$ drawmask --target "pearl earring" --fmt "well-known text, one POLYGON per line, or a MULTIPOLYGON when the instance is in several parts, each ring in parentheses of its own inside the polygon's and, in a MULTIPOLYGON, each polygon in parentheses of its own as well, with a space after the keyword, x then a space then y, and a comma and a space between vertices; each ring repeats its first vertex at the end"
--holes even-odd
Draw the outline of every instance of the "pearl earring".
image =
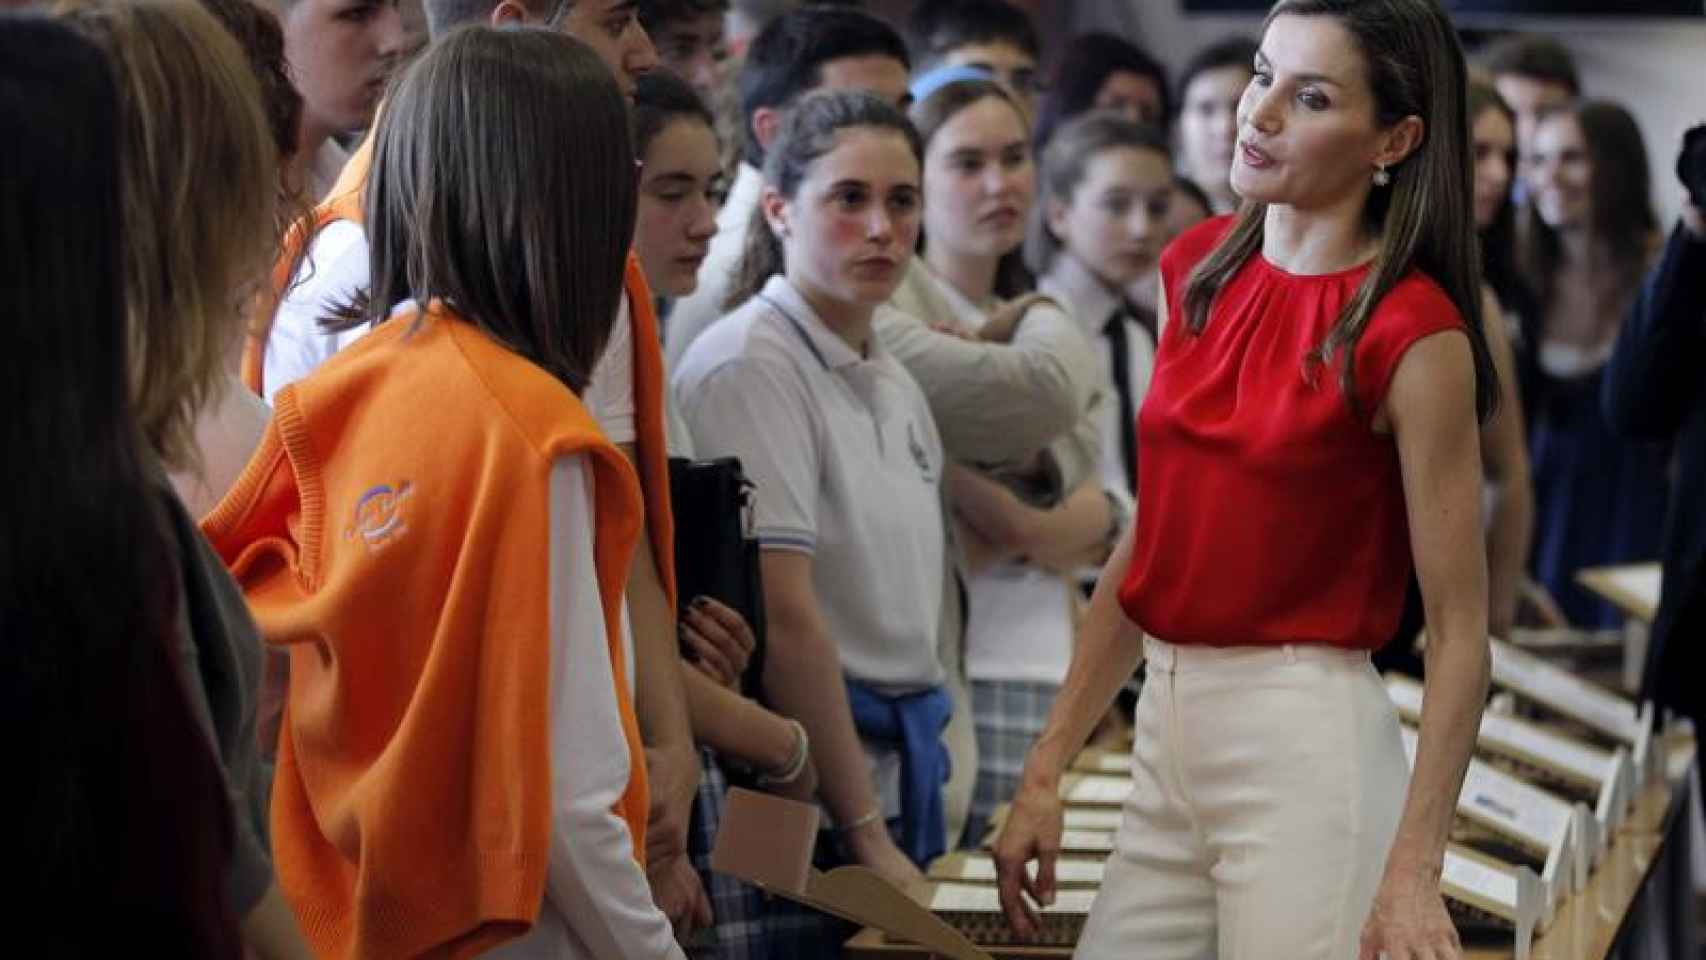
POLYGON ((1372 177, 1373 183, 1376 187, 1387 187, 1391 182, 1391 175, 1382 163, 1372 177))

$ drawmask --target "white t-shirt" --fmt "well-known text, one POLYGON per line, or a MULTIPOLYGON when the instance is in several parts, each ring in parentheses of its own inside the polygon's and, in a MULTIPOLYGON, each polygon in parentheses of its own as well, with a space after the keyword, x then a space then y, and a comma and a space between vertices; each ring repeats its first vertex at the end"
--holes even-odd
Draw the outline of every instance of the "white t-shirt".
POLYGON ((636 408, 634 393, 632 324, 629 302, 625 292, 619 303, 617 318, 582 398, 583 403, 594 416, 612 444, 637 443, 636 408))
POLYGON ((322 329, 321 320, 352 301, 370 282, 369 247, 362 226, 352 221, 340 220, 328 224, 313 237, 306 256, 295 272, 274 316, 263 362, 263 394, 269 404, 279 389, 308 375, 328 358, 366 334, 366 325, 333 334, 322 329))
POLYGON ((634 857, 631 832, 613 808, 628 787, 630 755, 620 722, 597 579, 586 574, 595 569, 593 542, 596 490, 581 454, 555 460, 550 477, 550 729, 552 812, 546 892, 537 921, 529 933, 486 954, 504 960, 589 960, 609 958, 683 958, 668 920, 654 905, 646 878, 634 857))
MULTIPOLYGON (((1078 320, 1096 353, 1099 388, 1106 399, 1096 409, 1102 451, 1100 473, 1104 488, 1131 506, 1132 494, 1122 459, 1122 432, 1136 430, 1136 424, 1123 422, 1112 366, 1112 343, 1104 327, 1120 304, 1114 294, 1073 256, 1061 252, 1039 283, 1039 290, 1061 301, 1078 320)), ((1133 411, 1140 410, 1153 374, 1157 350, 1151 334, 1129 316, 1124 320, 1127 360, 1133 411)))
POLYGON ((700 456, 737 455, 756 486, 756 533, 762 547, 810 553, 813 581, 829 633, 849 677, 902 692, 940 684, 943 670, 936 656, 945 547, 939 489, 945 457, 925 398, 909 374, 872 336, 864 358, 825 325, 785 278, 772 277, 763 292, 699 337, 675 372, 673 387, 700 456))

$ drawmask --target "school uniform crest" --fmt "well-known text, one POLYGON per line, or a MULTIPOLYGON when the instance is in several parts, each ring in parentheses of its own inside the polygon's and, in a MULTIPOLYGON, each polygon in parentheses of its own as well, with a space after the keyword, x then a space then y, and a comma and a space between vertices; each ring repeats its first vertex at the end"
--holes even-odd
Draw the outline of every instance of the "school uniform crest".
POLYGON ((345 532, 346 539, 360 538, 371 551, 376 552, 409 530, 404 513, 405 504, 412 498, 413 486, 409 481, 401 481, 397 485, 381 484, 371 487, 359 497, 352 512, 351 521, 345 532))

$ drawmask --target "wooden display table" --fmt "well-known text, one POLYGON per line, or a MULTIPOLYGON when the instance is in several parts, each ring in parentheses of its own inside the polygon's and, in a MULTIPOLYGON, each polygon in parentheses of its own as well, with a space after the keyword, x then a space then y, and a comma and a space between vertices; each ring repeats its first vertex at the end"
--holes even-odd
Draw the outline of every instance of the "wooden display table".
MULTIPOLYGON (((1603 960, 1609 955, 1663 847, 1687 812, 1681 802, 1695 759, 1696 744, 1691 740, 1671 740, 1663 752, 1668 770, 1685 770, 1684 778, 1663 777, 1642 787, 1629 814, 1615 832, 1604 859, 1583 890, 1563 901, 1545 934, 1533 940, 1532 960, 1603 960)), ((849 960, 932 960, 932 954, 910 944, 891 942, 878 930, 864 929, 846 944, 845 957, 849 960)), ((1072 955, 1069 947, 1001 946, 984 948, 998 960, 1065 960, 1072 955)), ((1465 960, 1511 960, 1513 953, 1509 946, 1488 946, 1466 943, 1465 960)), ((1081 768, 1098 769, 1102 761, 1093 755, 1081 768)))

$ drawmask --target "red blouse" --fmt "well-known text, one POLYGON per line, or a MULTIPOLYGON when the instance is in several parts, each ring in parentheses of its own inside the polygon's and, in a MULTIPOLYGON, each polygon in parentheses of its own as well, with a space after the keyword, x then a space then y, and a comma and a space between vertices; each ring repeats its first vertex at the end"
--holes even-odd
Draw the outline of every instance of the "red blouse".
POLYGON ((1139 503, 1133 559, 1118 596, 1126 613, 1147 632, 1170 643, 1219 646, 1305 643, 1373 650, 1389 640, 1399 620, 1411 564, 1405 502, 1395 440, 1370 427, 1400 360, 1412 343, 1438 332, 1465 328, 1461 315, 1444 291, 1420 271, 1409 274, 1380 302, 1356 348, 1355 387, 1362 401, 1354 414, 1339 386, 1340 361, 1306 370, 1304 359, 1323 339, 1367 273, 1367 265, 1317 277, 1288 274, 1256 252, 1220 291, 1201 335, 1188 334, 1182 306, 1189 274, 1229 229, 1232 217, 1219 217, 1185 232, 1166 249, 1160 262, 1169 312, 1149 390, 1139 415, 1139 503))

